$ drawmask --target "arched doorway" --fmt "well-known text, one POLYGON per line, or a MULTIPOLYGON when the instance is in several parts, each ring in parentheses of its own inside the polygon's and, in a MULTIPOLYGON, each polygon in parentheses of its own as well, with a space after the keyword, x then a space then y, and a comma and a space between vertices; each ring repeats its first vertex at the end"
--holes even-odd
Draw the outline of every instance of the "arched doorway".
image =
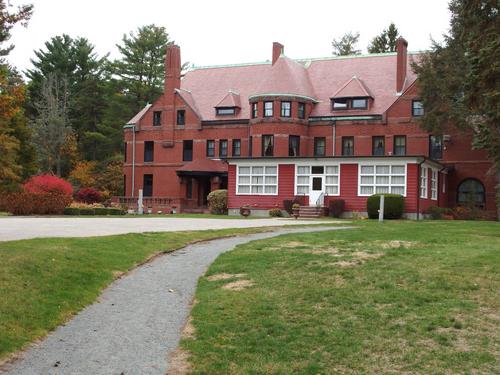
POLYGON ((478 180, 474 178, 469 178, 464 180, 460 183, 458 187, 457 202, 458 205, 475 205, 473 206, 484 208, 485 204, 485 189, 483 184, 478 180))

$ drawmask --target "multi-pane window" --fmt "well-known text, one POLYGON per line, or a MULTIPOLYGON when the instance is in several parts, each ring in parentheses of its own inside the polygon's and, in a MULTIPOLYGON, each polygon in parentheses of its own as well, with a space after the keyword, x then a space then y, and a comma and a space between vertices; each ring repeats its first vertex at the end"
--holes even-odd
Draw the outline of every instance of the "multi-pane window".
POLYGON ((360 165, 359 174, 358 195, 363 196, 368 196, 377 193, 387 193, 403 195, 403 197, 406 193, 406 165, 360 165))
POLYGON ((290 135, 289 138, 289 156, 299 156, 300 154, 300 136, 290 135))
POLYGON ((282 101, 281 104, 281 114, 280 112, 281 117, 291 117, 291 102, 289 101, 282 101))
POLYGON ((484 207, 485 201, 485 189, 483 184, 479 180, 473 179, 466 179, 461 182, 458 188, 457 203, 461 205, 474 205, 480 207, 484 207))
POLYGON ((297 114, 299 119, 305 119, 305 103, 301 102, 299 102, 298 105, 298 112, 297 114))
POLYGON ((237 194, 273 195, 278 193, 278 166, 239 166, 237 172, 237 194))
POLYGON ((222 157, 227 157, 228 153, 228 140, 226 139, 221 139, 219 142, 219 156, 222 157))
POLYGON ((272 117, 273 115, 273 104, 275 104, 271 101, 268 101, 264 102, 264 117, 272 117))
POLYGON ((206 153, 207 157, 214 157, 215 155, 215 141, 213 140, 207 140, 207 149, 206 153))
POLYGON ((176 123, 177 125, 181 126, 185 125, 185 110, 177 110, 176 123))
POLYGON ((351 104, 351 108, 354 109, 366 109, 367 107, 368 100, 365 98, 361 98, 363 99, 352 99, 351 104))
POLYGON ((431 169, 431 199, 433 200, 437 200, 438 198, 438 171, 433 169, 431 169))
POLYGON ((326 166, 325 169, 325 191, 326 195, 339 195, 339 167, 337 166, 326 166))
POLYGON ((368 99, 370 98, 364 97, 358 98, 336 98, 332 99, 332 110, 351 110, 368 109, 368 99))
POLYGON ((296 195, 305 195, 309 194, 311 180, 312 176, 323 175, 324 180, 325 192, 326 195, 339 195, 339 165, 313 166, 302 166, 298 165, 296 171, 296 195))
POLYGON ((258 117, 258 103, 252 103, 252 118, 254 118, 258 117))
POLYGON ((153 196, 153 175, 151 174, 144 174, 143 177, 143 196, 145 197, 149 197, 153 196))
POLYGON ((262 135, 262 156, 273 156, 273 152, 274 136, 272 135, 262 135))
POLYGON ((348 109, 349 105, 349 100, 347 99, 335 99, 333 100, 332 101, 332 109, 335 110, 343 110, 348 109))
POLYGON ((345 156, 353 156, 354 154, 354 137, 350 136, 348 137, 342 137, 342 155, 345 156))
POLYGON ((372 155, 375 156, 384 156, 385 154, 385 137, 383 136, 376 136, 372 137, 372 155))
POLYGON ((241 156, 241 140, 239 139, 234 139, 232 142, 232 156, 241 156))
POLYGON ((153 114, 153 126, 160 126, 161 124, 161 111, 154 111, 153 114))
POLYGON ((314 140, 314 156, 325 156, 326 150, 326 138, 324 137, 315 137, 314 140))
POLYGON ((145 141, 144 144, 144 162, 153 162, 154 158, 154 141, 145 141))
POLYGON ((183 143, 183 161, 192 161, 193 159, 193 141, 191 140, 184 140, 183 143))
POLYGON ((424 115, 424 110, 422 101, 418 100, 413 100, 412 103, 412 116, 416 117, 424 115))
POLYGON ((234 107, 218 107, 220 108, 216 108, 216 114, 219 115, 234 115, 236 110, 236 108, 234 107))
POLYGON ((428 196, 428 168, 426 167, 421 167, 420 180, 420 198, 427 198, 428 196))
POLYGON ((443 140, 441 135, 437 136, 431 135, 429 138, 429 157, 432 159, 442 159, 443 153, 443 140))
POLYGON ((397 136, 394 136, 393 153, 395 155, 401 156, 406 155, 406 136, 402 136, 401 135, 397 136))

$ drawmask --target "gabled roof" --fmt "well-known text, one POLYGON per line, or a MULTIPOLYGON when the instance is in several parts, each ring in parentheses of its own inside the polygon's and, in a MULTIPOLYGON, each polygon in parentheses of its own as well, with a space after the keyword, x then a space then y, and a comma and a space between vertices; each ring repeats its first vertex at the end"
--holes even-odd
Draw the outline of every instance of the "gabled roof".
POLYGON ((333 98, 338 98, 359 97, 373 97, 372 95, 361 79, 356 76, 354 76, 349 80, 330 97, 333 98))
POLYGON ((220 100, 220 102, 215 105, 216 108, 223 107, 236 107, 241 108, 241 102, 239 93, 237 93, 231 90, 229 90, 225 96, 220 100))
POLYGON ((193 111, 201 120, 202 118, 194 100, 192 95, 190 91, 182 89, 177 89, 175 90, 176 92, 193 111))
POLYGON ((131 119, 125 124, 127 125, 137 125, 138 123, 146 113, 152 105, 153 104, 148 104, 131 119))

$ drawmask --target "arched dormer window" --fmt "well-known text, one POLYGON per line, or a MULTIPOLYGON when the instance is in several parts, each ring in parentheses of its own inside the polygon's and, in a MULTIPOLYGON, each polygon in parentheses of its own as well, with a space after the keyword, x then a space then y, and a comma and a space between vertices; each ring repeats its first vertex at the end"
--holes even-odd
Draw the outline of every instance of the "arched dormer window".
POLYGON ((471 205, 479 207, 484 207, 485 203, 485 189, 483 184, 478 180, 473 178, 469 178, 462 181, 458 187, 457 203, 461 205, 471 205))

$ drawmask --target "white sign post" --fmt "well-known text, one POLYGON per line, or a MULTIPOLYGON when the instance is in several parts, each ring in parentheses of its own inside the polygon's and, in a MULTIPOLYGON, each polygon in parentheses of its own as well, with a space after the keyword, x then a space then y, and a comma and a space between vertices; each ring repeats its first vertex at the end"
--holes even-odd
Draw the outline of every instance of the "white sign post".
POLYGON ((143 190, 141 189, 139 189, 139 196, 137 204, 138 206, 138 214, 142 215, 143 213, 143 190))
POLYGON ((380 198, 379 216, 379 222, 383 222, 384 214, 384 195, 381 195, 380 198))

